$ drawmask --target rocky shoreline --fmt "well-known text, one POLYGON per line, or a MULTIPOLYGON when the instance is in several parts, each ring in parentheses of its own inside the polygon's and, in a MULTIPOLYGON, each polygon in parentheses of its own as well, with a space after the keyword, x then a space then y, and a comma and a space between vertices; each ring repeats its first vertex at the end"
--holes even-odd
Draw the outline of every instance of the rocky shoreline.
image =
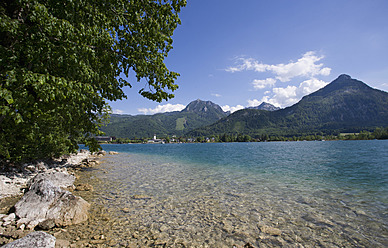
MULTIPOLYGON (((87 221, 89 216, 90 204, 81 197, 75 194, 84 191, 86 192, 94 190, 90 184, 76 182, 77 172, 86 169, 96 166, 100 163, 99 159, 107 153, 103 151, 93 154, 86 150, 81 150, 78 154, 74 154, 57 160, 46 161, 24 164, 20 166, 4 165, 0 170, 0 246, 8 247, 80 247, 75 240, 71 242, 67 240, 57 238, 61 233, 66 232, 66 228, 72 225, 76 225, 87 221)), ((89 246, 86 242, 80 246, 89 246)))

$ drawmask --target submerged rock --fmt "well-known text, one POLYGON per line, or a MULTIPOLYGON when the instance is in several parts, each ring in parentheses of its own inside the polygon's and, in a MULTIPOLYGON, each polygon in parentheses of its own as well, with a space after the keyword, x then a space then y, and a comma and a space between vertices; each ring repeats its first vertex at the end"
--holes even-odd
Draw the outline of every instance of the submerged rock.
POLYGON ((29 247, 50 248, 55 248, 56 237, 55 239, 55 237, 44 232, 38 231, 39 232, 34 232, 29 234, 23 238, 17 240, 13 242, 7 244, 2 247, 4 248, 22 248, 29 247))
POLYGON ((83 222, 88 219, 88 211, 91 205, 81 198, 82 197, 75 196, 71 193, 60 188, 50 181, 45 178, 34 181, 29 190, 15 206, 15 213, 20 219, 17 225, 26 224, 28 228, 32 229, 37 225, 48 220, 53 220, 56 226, 66 226, 83 222))
POLYGON ((55 247, 61 248, 74 247, 76 246, 70 246, 70 242, 66 240, 60 239, 56 239, 56 242, 55 247))
POLYGON ((151 199, 151 197, 146 195, 135 195, 131 196, 132 199, 139 200, 146 200, 151 199))
POLYGON ((78 191, 93 191, 93 186, 87 183, 79 183, 81 184, 77 184, 75 189, 78 191))
POLYGON ((261 227, 260 228, 261 232, 274 236, 280 236, 282 233, 282 231, 276 228, 267 226, 263 226, 261 227))

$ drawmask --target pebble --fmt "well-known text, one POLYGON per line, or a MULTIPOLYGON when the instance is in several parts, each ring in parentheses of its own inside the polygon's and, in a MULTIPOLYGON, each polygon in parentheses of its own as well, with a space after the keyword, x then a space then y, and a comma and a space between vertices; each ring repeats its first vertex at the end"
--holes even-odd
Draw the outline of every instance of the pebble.
POLYGON ((77 185, 76 184, 75 189, 78 191, 91 191, 95 190, 92 188, 94 187, 87 183, 81 183, 77 185))
POLYGON ((6 221, 4 222, 3 222, 2 226, 5 227, 12 224, 12 222, 10 221, 6 221))
POLYGON ((25 228, 25 224, 21 224, 19 227, 19 229, 23 231, 25 228))
POLYGON ((132 199, 139 199, 137 200, 142 199, 150 199, 152 198, 146 195, 134 195, 133 194, 132 199))
POLYGON ((271 227, 267 226, 264 226, 260 227, 261 232, 274 236, 280 236, 282 233, 282 231, 276 228, 271 227))
POLYGON ((55 246, 57 248, 66 248, 70 246, 70 242, 66 240, 62 239, 56 239, 55 246))
POLYGON ((16 218, 16 217, 15 213, 12 213, 7 216, 3 217, 3 221, 6 222, 10 222, 15 220, 16 218))
POLYGON ((128 208, 123 208, 122 211, 126 213, 129 213, 131 210, 128 208))
POLYGON ((94 244, 101 244, 105 242, 104 240, 90 240, 89 243, 94 244))
POLYGON ((160 232, 164 232, 168 230, 169 229, 166 225, 162 225, 160 228, 160 232))

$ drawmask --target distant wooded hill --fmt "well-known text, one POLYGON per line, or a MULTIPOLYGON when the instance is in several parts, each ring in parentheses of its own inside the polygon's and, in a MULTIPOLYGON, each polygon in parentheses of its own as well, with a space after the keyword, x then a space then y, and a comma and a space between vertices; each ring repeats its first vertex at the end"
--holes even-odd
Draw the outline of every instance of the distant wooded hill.
POLYGON ((181 111, 163 113, 152 115, 138 115, 134 116, 126 115, 112 115, 110 122, 108 125, 101 128, 107 135, 123 138, 134 138, 151 137, 155 134, 159 137, 171 136, 173 135, 180 136, 196 128, 214 123, 222 118, 227 116, 229 113, 223 111, 220 106, 209 101, 196 100, 187 105, 186 108, 181 111))
MULTIPOLYGON (((100 129, 108 135, 123 138, 128 138, 132 139, 136 138, 151 137, 155 134, 159 137, 171 136, 175 135, 179 137, 184 135, 194 129, 212 124, 230 114, 229 112, 224 112, 220 106, 210 101, 203 101, 198 99, 190 103, 181 111, 163 113, 152 115, 138 115, 134 116, 128 115, 122 115, 112 114, 109 124, 100 129)), ((255 108, 269 110, 276 109, 276 107, 266 102, 255 108)))
POLYGON ((220 106, 209 101, 196 100, 192 102, 182 111, 150 115, 139 115, 135 116, 125 115, 112 115, 110 123, 101 129, 108 135, 124 138, 134 138, 151 137, 155 134, 159 137, 175 135, 193 137, 229 134, 243 134, 258 137, 264 134, 271 135, 280 135, 287 136, 320 133, 332 134, 336 132, 354 132, 388 126, 388 93, 374 89, 362 82, 354 79, 347 75, 342 75, 325 87, 313 93, 302 98, 298 103, 284 109, 278 109, 272 105, 264 103, 255 108, 240 110, 232 114, 223 111, 220 106))

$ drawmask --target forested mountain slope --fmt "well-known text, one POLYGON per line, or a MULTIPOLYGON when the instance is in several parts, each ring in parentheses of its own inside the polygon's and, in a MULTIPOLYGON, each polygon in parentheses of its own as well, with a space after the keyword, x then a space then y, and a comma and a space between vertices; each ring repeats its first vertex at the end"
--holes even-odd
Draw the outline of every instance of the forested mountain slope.
POLYGON ((286 135, 295 135, 318 132, 330 133, 342 131, 357 131, 365 129, 370 129, 381 126, 388 126, 388 93, 380 90, 374 89, 362 82, 352 78, 347 75, 341 75, 335 80, 323 88, 311 94, 304 97, 296 104, 287 108, 271 112, 253 109, 246 109, 238 111, 228 116, 209 126, 190 131, 189 135, 196 136, 206 136, 227 133, 231 134, 238 133, 246 134, 255 137, 263 134, 286 135))
POLYGON ((155 134, 158 136, 170 136, 175 135, 179 136, 189 131, 199 127, 209 125, 228 115, 229 114, 222 110, 220 106, 209 101, 201 101, 199 99, 190 103, 181 111, 163 113, 152 115, 138 115, 134 116, 128 115, 112 115, 111 118, 110 123, 100 129, 108 135, 123 138, 136 138, 151 137, 155 134))

